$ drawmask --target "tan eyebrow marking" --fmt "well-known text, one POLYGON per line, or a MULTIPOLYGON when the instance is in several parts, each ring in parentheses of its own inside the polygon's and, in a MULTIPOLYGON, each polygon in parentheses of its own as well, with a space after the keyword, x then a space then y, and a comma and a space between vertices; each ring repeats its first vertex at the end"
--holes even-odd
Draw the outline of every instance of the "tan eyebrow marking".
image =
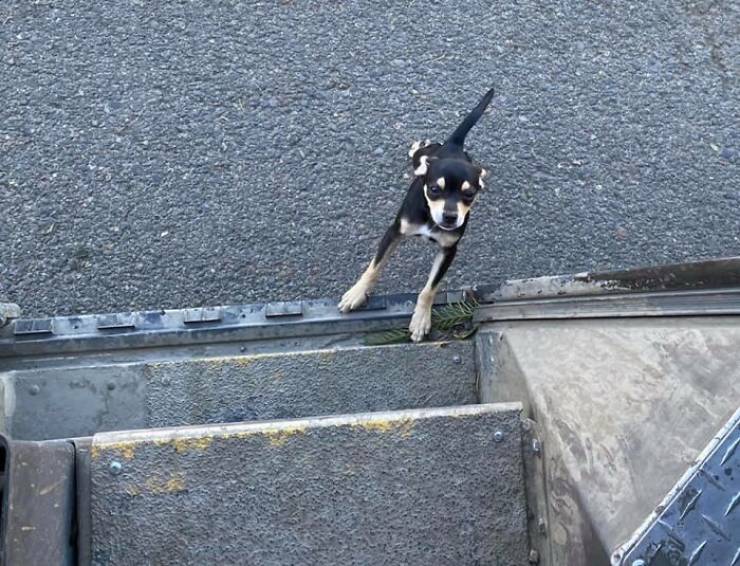
POLYGON ((444 177, 440 177, 437 181, 437 185, 442 189, 446 188, 445 187, 445 182, 446 182, 444 177))
POLYGON ((465 191, 466 191, 472 188, 469 182, 468 181, 464 181, 462 185, 462 190, 465 191))

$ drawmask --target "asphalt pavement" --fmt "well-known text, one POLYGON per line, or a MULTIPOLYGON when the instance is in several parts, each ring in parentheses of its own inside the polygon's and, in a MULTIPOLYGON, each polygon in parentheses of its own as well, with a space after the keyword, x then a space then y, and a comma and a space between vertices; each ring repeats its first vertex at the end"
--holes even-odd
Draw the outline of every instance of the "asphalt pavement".
MULTIPOLYGON (((725 0, 696 2, 458 1, 237 2, 4 0, 0 12, 0 299, 19 302, 27 314, 67 313, 224 304, 340 295, 363 270, 410 183, 406 150, 414 139, 442 139, 491 85, 497 92, 491 108, 468 137, 471 153, 492 172, 446 282, 449 287, 494 283, 504 278, 634 266, 740 253, 739 229, 740 183, 740 3, 725 0)), ((383 278, 379 291, 416 291, 424 284, 435 249, 415 240, 404 244, 383 278)))

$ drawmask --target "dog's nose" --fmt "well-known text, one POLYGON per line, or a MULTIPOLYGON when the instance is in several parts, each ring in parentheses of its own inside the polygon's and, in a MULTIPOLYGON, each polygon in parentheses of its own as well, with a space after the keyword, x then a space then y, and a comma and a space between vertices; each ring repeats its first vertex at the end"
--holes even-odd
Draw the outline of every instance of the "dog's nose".
POLYGON ((456 223, 457 219, 457 214, 455 213, 444 212, 442 216, 443 223, 447 225, 452 225, 456 223))

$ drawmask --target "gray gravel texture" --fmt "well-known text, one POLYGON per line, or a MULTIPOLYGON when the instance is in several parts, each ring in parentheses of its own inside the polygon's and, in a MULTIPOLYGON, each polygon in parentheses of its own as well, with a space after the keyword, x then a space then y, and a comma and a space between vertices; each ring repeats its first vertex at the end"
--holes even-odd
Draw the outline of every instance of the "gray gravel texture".
MULTIPOLYGON (((442 139, 490 85, 498 90, 491 109, 469 136, 471 152, 493 172, 448 278, 448 287, 498 282, 501 278, 620 267, 740 253, 738 230, 740 3, 727 0, 684 2, 440 2, 190 2, 5 0, 0 7, 0 298, 20 302, 29 314, 191 306, 340 295, 363 270, 408 186, 407 147, 416 138, 442 139)), ((413 291, 424 284, 434 251, 427 243, 407 242, 385 275, 380 291, 413 291)))

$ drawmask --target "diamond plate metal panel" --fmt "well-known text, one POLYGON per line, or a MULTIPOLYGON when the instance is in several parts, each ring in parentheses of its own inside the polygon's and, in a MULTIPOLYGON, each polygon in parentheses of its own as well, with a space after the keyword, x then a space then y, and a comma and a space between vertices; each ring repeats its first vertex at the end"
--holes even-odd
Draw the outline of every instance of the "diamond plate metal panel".
POLYGON ((617 551, 613 557, 613 564, 628 566, 686 566, 715 565, 740 566, 740 410, 738 410, 705 451, 699 462, 682 478, 652 519, 622 551, 617 551))

